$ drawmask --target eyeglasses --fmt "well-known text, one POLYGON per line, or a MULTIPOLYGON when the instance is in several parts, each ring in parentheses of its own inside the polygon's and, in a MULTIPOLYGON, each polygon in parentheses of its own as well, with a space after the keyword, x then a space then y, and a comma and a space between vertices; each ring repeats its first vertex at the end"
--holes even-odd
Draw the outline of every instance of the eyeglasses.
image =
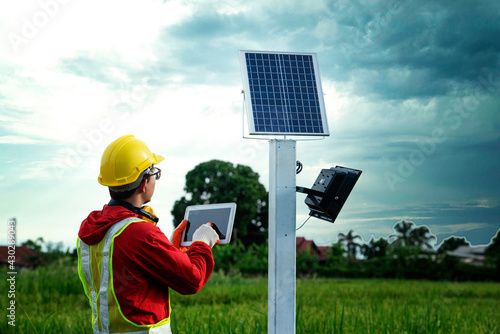
POLYGON ((152 166, 146 175, 149 176, 154 176, 156 180, 159 180, 161 176, 161 170, 159 168, 152 166))

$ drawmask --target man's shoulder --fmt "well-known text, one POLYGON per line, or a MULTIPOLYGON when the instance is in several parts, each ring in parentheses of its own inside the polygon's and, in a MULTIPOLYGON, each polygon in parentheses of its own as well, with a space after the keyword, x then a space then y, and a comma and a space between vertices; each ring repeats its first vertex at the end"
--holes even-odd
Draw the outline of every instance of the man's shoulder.
POLYGON ((156 226, 148 222, 139 219, 127 225, 126 228, 119 234, 123 238, 139 240, 154 238, 161 238, 165 237, 161 230, 156 226))
POLYGON ((160 229, 156 226, 139 218, 136 218, 138 219, 132 221, 124 230, 122 233, 126 231, 130 233, 131 232, 139 233, 142 232, 151 232, 159 230, 160 229))

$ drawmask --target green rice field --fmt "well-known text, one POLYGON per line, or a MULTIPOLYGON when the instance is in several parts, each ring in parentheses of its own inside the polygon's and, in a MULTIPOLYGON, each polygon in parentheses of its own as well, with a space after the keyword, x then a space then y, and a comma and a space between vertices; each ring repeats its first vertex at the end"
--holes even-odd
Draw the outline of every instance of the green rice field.
MULTIPOLYGON (((360 280, 310 278, 297 280, 296 333, 500 333, 500 283, 385 280, 360 280)), ((2 296, 0 300, 2 312, 1 333, 91 333, 90 319, 91 311, 83 291, 74 265, 61 264, 18 273, 15 280, 15 298, 9 298, 7 293, 11 288, 7 279, 2 279, 0 285, 2 296), (9 325, 7 314, 10 300, 16 300, 15 326, 9 325)), ((171 300, 173 311, 171 316, 173 333, 267 333, 267 278, 245 278, 238 275, 230 276, 215 272, 207 285, 196 295, 185 297, 173 292, 171 300)))

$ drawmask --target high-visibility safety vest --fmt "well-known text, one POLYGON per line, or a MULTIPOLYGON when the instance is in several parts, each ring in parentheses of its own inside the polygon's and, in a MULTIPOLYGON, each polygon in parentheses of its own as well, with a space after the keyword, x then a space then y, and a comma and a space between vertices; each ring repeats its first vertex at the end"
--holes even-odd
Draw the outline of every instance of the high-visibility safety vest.
POLYGON ((127 319, 122 312, 114 290, 113 283, 112 258, 114 239, 124 231, 127 226, 135 222, 143 221, 135 217, 122 220, 110 227, 105 236, 98 244, 88 245, 78 238, 77 244, 78 256, 78 270, 80 278, 84 286, 85 293, 89 299, 92 309, 92 314, 93 334, 123 333, 146 334, 171 334, 170 321, 170 316, 155 324, 147 325, 138 325, 127 319))

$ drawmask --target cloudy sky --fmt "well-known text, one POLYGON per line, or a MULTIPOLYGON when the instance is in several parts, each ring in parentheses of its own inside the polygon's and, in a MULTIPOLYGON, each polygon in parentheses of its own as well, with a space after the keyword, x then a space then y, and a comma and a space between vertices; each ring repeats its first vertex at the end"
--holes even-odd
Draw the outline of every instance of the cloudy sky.
MULTIPOLYGON (((40 237, 73 248, 80 223, 90 211, 101 208, 108 200, 107 190, 96 182, 103 149, 120 135, 133 134, 147 142, 152 150, 167 158, 159 167, 164 170, 152 204, 160 219, 160 227, 169 236, 172 230, 171 206, 182 196, 186 173, 201 162, 216 159, 247 165, 260 174, 261 182, 268 188, 269 162, 269 141, 244 139, 242 86, 238 50, 317 52, 331 136, 318 140, 297 142, 297 158, 305 167, 297 177, 297 185, 311 187, 321 169, 339 165, 363 170, 362 175, 334 225, 312 218, 297 233, 325 246, 336 241, 338 233, 353 230, 366 241, 393 233, 392 226, 403 218, 428 227, 437 238, 437 244, 450 235, 463 236, 474 245, 487 244, 500 227, 500 114, 500 3, 494 0, 474 1, 375 1, 277 0, 255 1, 220 0, 176 1, 113 1, 39 0, 2 3, 0 13, 0 217, 6 231, 9 218, 18 218, 18 243, 40 237)), ((297 194, 297 227, 308 216, 303 194, 297 194)), ((0 244, 6 244, 6 233, 0 233, 0 244)))

